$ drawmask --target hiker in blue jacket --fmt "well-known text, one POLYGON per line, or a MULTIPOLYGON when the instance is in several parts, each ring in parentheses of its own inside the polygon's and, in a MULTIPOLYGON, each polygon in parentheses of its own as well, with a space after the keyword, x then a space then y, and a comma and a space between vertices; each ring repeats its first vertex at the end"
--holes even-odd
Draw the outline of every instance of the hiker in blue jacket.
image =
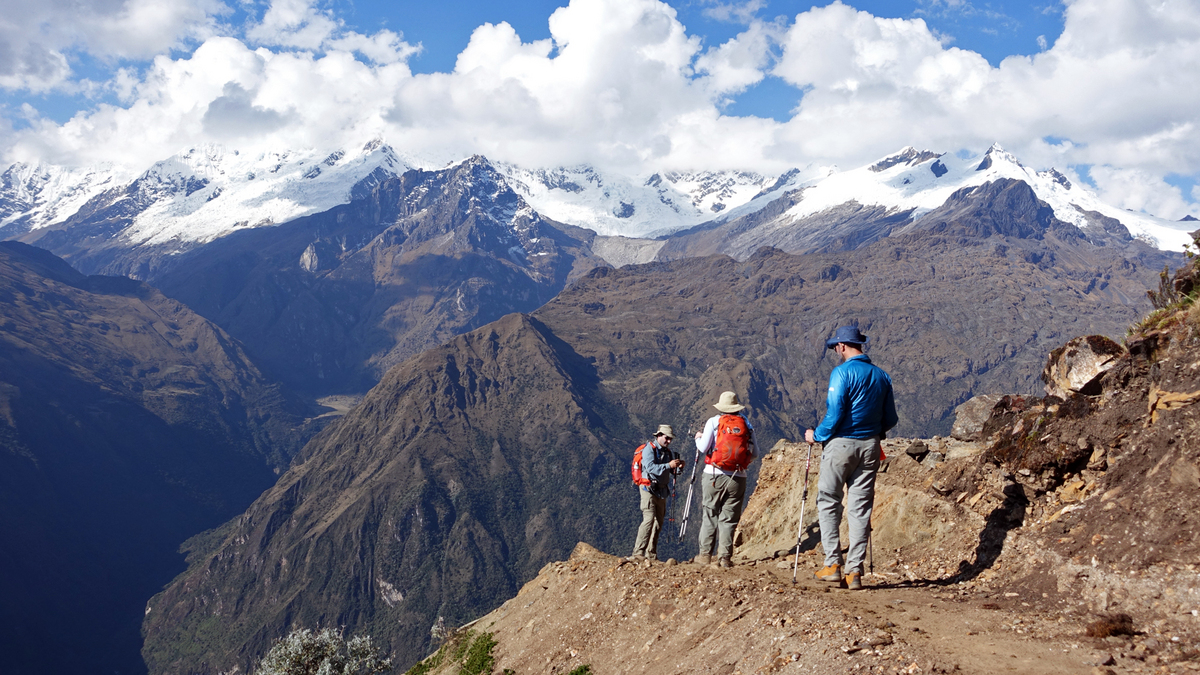
POLYGON ((868 338, 853 326, 842 326, 826 343, 826 347, 835 351, 842 361, 831 373, 827 399, 827 413, 816 430, 806 430, 805 441, 824 443, 818 481, 817 507, 826 566, 814 575, 824 581, 839 582, 843 580, 839 532, 844 491, 848 488, 847 510, 849 539, 845 579, 850 590, 860 589, 872 513, 875 483, 881 456, 880 442, 898 421, 890 376, 863 354, 863 346, 868 338))

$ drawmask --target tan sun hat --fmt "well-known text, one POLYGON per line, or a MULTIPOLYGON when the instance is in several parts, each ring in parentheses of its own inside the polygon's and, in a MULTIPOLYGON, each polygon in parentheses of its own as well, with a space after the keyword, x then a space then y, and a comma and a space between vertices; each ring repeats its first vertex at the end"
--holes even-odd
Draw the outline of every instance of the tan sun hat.
POLYGON ((660 435, 660 434, 669 438, 673 438, 674 437, 672 426, 665 424, 659 426, 656 435, 660 435))
POLYGON ((731 391, 725 391, 720 396, 718 403, 713 405, 717 410, 724 413, 735 413, 745 409, 745 406, 740 404, 737 394, 731 391))

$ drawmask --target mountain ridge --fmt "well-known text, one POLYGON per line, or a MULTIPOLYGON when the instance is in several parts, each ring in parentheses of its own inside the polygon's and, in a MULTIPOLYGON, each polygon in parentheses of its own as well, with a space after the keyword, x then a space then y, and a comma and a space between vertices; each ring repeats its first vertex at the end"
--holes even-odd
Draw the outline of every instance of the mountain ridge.
POLYGON ((19 672, 145 672, 138 653, 145 598, 185 566, 177 546, 198 531, 219 525, 242 510, 283 471, 315 427, 305 419, 310 410, 294 396, 265 379, 235 341, 217 327, 146 284, 124 278, 84 276, 47 251, 14 242, 0 242, 0 509, 0 588, 6 600, 0 612, 0 645, 9 668, 19 672))

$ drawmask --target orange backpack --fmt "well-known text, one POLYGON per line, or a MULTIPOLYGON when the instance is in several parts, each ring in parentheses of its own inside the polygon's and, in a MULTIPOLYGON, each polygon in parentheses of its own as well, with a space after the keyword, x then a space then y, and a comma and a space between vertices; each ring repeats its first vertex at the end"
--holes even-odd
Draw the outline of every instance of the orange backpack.
POLYGON ((643 478, 642 467, 642 451, 650 444, 648 442, 639 446, 635 451, 632 463, 632 478, 634 483, 638 485, 647 487, 651 485, 651 481, 647 478, 643 478))
POLYGON ((738 414, 724 414, 719 418, 716 437, 713 451, 707 459, 708 463, 726 471, 738 471, 745 470, 750 464, 752 457, 749 447, 751 440, 751 431, 744 417, 738 414))

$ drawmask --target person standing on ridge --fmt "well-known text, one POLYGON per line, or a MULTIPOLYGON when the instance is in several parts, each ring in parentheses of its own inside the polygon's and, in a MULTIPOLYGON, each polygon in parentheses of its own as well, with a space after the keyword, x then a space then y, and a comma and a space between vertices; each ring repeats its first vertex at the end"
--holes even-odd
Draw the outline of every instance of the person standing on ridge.
POLYGON ((746 469, 755 457, 753 430, 748 420, 741 411, 745 409, 734 392, 726 391, 721 394, 718 403, 713 405, 721 414, 710 418, 696 438, 698 450, 705 454, 705 466, 702 481, 702 520, 699 537, 700 552, 693 561, 702 564, 710 564, 715 543, 719 564, 723 568, 732 567, 733 537, 742 512, 746 483, 746 469))
POLYGON ((673 438, 673 428, 669 425, 664 424, 659 426, 654 438, 638 448, 635 452, 633 471, 634 482, 639 486, 640 506, 643 516, 638 532, 631 560, 657 559, 657 545, 666 511, 667 500, 670 494, 670 475, 684 466, 685 462, 669 449, 673 438))
POLYGON ((822 544, 825 554, 825 567, 815 573, 817 579, 834 582, 843 581, 839 531, 844 490, 849 487, 848 512, 849 546, 845 578, 848 588, 855 590, 863 588, 861 580, 869 535, 875 484, 881 456, 880 442, 898 421, 890 376, 872 362, 862 351, 868 338, 853 326, 842 326, 826 343, 827 349, 833 349, 843 361, 831 373, 827 398, 827 413, 818 428, 805 430, 805 441, 824 443, 819 473, 817 503, 822 544))

